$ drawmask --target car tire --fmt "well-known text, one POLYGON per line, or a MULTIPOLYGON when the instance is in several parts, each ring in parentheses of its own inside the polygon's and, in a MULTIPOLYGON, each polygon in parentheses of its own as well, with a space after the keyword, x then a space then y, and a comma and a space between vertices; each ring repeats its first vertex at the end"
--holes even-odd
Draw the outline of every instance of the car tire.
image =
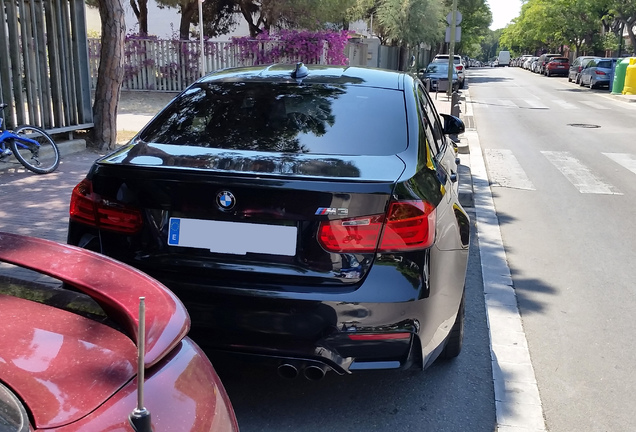
POLYGON ((568 75, 568 82, 572 82, 572 78, 568 75))
POLYGON ((461 300, 457 316, 454 324, 447 338, 446 344, 439 356, 439 359, 448 360, 456 357, 460 354, 463 344, 464 325, 465 317, 465 294, 463 294, 461 300))

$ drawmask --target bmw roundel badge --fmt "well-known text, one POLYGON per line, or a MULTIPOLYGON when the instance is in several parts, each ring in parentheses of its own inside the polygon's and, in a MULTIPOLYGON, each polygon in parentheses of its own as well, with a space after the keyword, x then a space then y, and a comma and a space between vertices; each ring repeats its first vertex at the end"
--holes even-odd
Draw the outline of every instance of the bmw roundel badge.
POLYGON ((224 211, 230 210, 236 205, 236 200, 234 196, 231 192, 227 191, 222 191, 217 194, 216 198, 216 202, 220 209, 224 211))

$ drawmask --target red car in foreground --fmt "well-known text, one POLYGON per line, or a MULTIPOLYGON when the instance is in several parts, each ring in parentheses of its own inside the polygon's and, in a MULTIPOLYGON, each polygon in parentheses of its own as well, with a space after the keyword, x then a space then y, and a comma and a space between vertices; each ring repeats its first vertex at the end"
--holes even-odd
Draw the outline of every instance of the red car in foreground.
POLYGON ((226 392, 209 360, 196 344, 186 336, 190 326, 190 319, 181 301, 163 285, 143 273, 117 261, 86 250, 41 239, 0 232, 0 431, 134 431, 129 418, 136 408, 145 408, 150 414, 150 423, 153 431, 238 431, 237 421, 226 392), (145 298, 145 352, 139 359, 137 343, 140 326, 140 296, 145 298), (144 397, 138 399, 138 359, 146 373, 142 385, 144 397))

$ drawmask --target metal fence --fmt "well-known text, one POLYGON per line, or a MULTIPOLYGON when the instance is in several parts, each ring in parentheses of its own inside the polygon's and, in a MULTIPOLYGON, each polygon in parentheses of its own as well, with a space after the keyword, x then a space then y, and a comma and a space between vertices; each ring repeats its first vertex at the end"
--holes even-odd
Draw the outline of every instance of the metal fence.
MULTIPOLYGON (((124 79, 122 89, 131 90, 181 91, 201 76, 201 44, 196 41, 187 41, 128 38, 125 43, 124 79)), ((279 42, 250 41, 246 44, 239 44, 232 42, 220 42, 204 41, 204 67, 206 72, 227 68, 277 62, 289 63, 300 61, 311 64, 326 64, 327 44, 323 43, 322 54, 310 59, 298 57, 286 51, 279 42)), ((91 88, 95 88, 97 82, 100 51, 100 40, 90 38, 88 42, 91 83, 91 88)))
POLYGON ((83 0, 0 0, 0 100, 10 106, 3 114, 8 127, 13 127, 20 124, 29 124, 41 127, 52 133, 58 133, 93 127, 86 35, 86 27, 83 0))

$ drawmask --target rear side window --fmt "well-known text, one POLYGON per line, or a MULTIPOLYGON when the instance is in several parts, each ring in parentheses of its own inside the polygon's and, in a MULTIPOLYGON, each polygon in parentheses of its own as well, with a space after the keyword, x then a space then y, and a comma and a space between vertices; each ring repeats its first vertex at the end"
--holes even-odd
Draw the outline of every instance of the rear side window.
POLYGON ((210 82, 191 87, 166 108, 140 135, 141 140, 148 142, 237 150, 338 155, 389 155, 398 153, 407 148, 407 131, 404 95, 402 91, 370 87, 260 82, 210 82))

